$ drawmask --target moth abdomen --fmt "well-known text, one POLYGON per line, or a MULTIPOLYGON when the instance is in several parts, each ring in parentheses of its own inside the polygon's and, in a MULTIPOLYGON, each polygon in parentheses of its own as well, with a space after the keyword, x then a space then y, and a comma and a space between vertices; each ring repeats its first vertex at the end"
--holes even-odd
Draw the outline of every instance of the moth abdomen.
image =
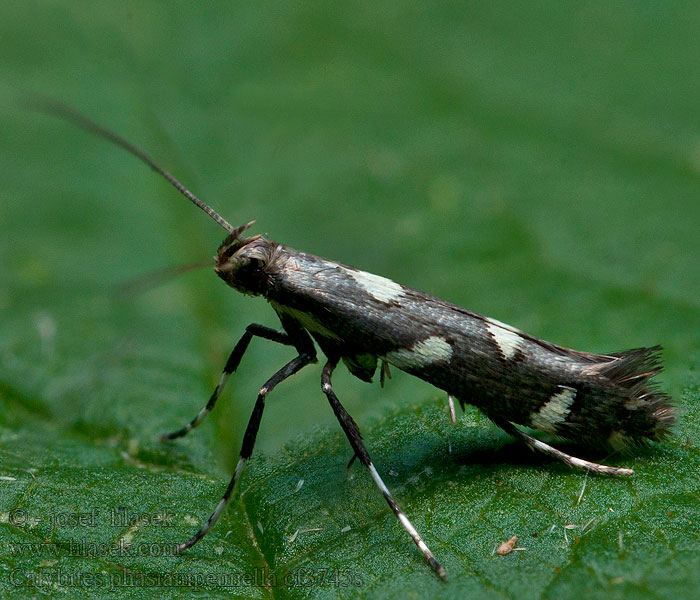
MULTIPOLYGON (((570 376, 543 400, 539 408, 531 413, 529 421, 522 424, 541 430, 547 431, 576 442, 595 447, 606 447, 618 450, 652 441, 661 440, 668 435, 675 421, 674 411, 669 396, 657 388, 652 378, 662 370, 659 360, 660 346, 641 348, 612 354, 598 356, 599 362, 589 362, 597 355, 589 355, 577 370, 578 374, 571 378, 571 369, 567 369, 565 374, 570 376)), ((556 370, 549 375, 556 376, 556 370)))

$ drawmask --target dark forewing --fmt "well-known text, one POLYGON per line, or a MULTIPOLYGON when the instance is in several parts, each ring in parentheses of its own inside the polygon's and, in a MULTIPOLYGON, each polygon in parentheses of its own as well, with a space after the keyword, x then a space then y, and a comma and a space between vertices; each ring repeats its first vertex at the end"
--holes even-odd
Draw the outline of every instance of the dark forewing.
POLYGON ((293 317, 312 333, 325 353, 343 358, 352 373, 365 380, 370 380, 379 358, 423 379, 465 402, 478 406, 492 417, 549 431, 568 437, 599 442, 602 435, 619 445, 640 437, 660 437, 673 418, 662 419, 658 413, 667 407, 667 398, 645 384, 660 369, 654 349, 642 349, 628 353, 601 355, 575 351, 541 340, 502 323, 381 277, 282 246, 269 270, 272 286, 267 296, 277 311, 293 317))

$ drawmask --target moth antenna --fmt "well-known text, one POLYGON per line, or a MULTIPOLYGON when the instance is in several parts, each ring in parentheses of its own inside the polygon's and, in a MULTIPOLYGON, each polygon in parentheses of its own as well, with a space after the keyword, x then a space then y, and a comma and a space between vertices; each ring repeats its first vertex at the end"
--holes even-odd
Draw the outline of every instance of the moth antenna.
POLYGON ((116 294, 121 297, 125 297, 139 294, 167 282, 193 270, 201 268, 209 268, 212 264, 210 260, 206 262, 195 263, 184 265, 179 265, 167 267, 136 277, 116 286, 116 294))
POLYGON ((109 141, 136 157, 165 179, 184 196, 206 213, 215 221, 230 233, 234 231, 234 227, 209 206, 198 198, 181 183, 176 177, 160 166, 146 153, 116 133, 100 125, 68 105, 50 98, 39 96, 30 96, 25 101, 26 106, 35 110, 64 119, 93 134, 109 141))
MULTIPOLYGON (((248 238, 242 241, 239 235, 244 231, 250 228, 255 222, 255 219, 245 224, 237 227, 233 229, 220 245, 217 252, 220 253, 224 249, 235 243, 239 243, 239 246, 246 242, 252 241, 253 238, 248 238)), ((258 238, 262 236, 256 236, 258 238)))

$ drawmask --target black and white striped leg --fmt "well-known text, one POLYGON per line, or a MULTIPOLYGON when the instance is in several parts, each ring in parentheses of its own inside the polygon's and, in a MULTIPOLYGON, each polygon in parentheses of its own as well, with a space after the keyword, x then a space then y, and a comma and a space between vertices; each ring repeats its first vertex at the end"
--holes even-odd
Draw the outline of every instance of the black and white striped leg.
POLYGON ((495 420, 496 424, 510 434, 518 438, 533 450, 536 450, 541 452, 563 462, 571 467, 583 469, 594 473, 621 476, 630 476, 634 475, 634 470, 626 468, 612 467, 584 460, 565 453, 523 432, 511 423, 503 421, 495 420))
POLYGON ((252 454, 263 412, 266 395, 275 388, 277 384, 299 371, 303 367, 315 361, 315 354, 300 354, 269 378, 260 389, 244 435, 238 463, 231 479, 222 498, 212 514, 192 538, 176 547, 175 553, 179 553, 191 547, 204 537, 209 530, 216 522, 229 501, 235 489, 246 462, 252 454))
POLYGON ((399 507, 374 466, 362 440, 358 426, 339 401, 332 388, 331 379, 333 371, 337 364, 338 359, 330 359, 325 365, 322 372, 322 390, 327 397, 332 408, 355 453, 362 464, 368 468, 372 477, 392 510, 431 566, 442 579, 446 579, 446 573, 444 568, 436 559, 404 512, 399 507))
POLYGON ((235 346, 228 359, 218 383, 208 402, 190 422, 179 430, 159 436, 162 441, 175 439, 186 435, 193 429, 198 426, 207 415, 214 407, 229 377, 237 368, 253 336, 264 338, 285 345, 294 345, 290 337, 286 332, 277 330, 253 323, 247 326, 246 331, 235 346))

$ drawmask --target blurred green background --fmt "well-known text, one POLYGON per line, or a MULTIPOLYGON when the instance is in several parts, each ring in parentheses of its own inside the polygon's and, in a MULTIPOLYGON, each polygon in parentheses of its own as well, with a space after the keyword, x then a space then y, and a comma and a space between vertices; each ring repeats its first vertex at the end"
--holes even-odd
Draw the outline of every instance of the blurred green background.
MULTIPOLYGON (((114 3, 30 1, 0 7, 0 421, 0 535, 19 543, 48 541, 58 556, 43 560, 0 552, 6 573, 19 573, 30 593, 58 593, 57 588, 32 584, 28 572, 103 572, 240 572, 262 564, 273 570, 340 565, 361 572, 363 585, 235 589, 235 594, 292 597, 395 596, 401 589, 417 595, 541 598, 579 590, 590 596, 694 597, 699 578, 697 414, 700 335, 700 7, 695 3, 432 2, 162 3, 141 1, 114 3), (168 505, 178 525, 165 531, 142 526, 137 536, 180 542, 211 512, 228 479, 256 390, 292 353, 256 339, 210 421, 186 439, 164 447, 156 435, 183 425, 204 404, 235 341, 249 322, 278 325, 264 301, 239 295, 203 269, 137 295, 118 296, 118 284, 165 266, 207 260, 225 233, 135 159, 63 122, 24 110, 17 101, 27 92, 61 99, 138 144, 235 225, 256 218, 255 229, 285 244, 394 279, 571 348, 602 352, 661 343, 667 368, 661 380, 680 406, 678 437, 650 451, 609 460, 638 469, 633 483, 585 477, 528 454, 470 409, 456 429, 449 424, 442 392, 398 372, 383 391, 337 372, 335 390, 361 427, 383 473, 450 574, 447 586, 435 579, 359 467, 342 476, 350 454, 319 388, 320 368, 309 367, 271 394, 242 497, 189 557, 124 560, 66 556, 66 543, 85 536, 114 541, 125 531, 47 527, 47 515, 121 505, 150 512, 168 505), (603 519, 607 528, 573 546, 564 525, 603 519), (491 542, 534 533, 517 555, 493 558, 491 542), (599 514, 576 501, 584 481, 599 492, 599 514), (288 542, 305 518, 323 530, 288 542), (12 521, 18 506, 34 516, 28 525, 12 521), (458 447, 464 460, 447 456, 458 447)), ((144 597, 196 594, 226 597, 231 588, 205 586, 131 588, 144 597)), ((0 575, 0 591, 16 593, 18 582, 0 575)), ((81 597, 82 591, 66 583, 61 597, 81 597)), ((96 584, 93 594, 127 593, 96 584)))

